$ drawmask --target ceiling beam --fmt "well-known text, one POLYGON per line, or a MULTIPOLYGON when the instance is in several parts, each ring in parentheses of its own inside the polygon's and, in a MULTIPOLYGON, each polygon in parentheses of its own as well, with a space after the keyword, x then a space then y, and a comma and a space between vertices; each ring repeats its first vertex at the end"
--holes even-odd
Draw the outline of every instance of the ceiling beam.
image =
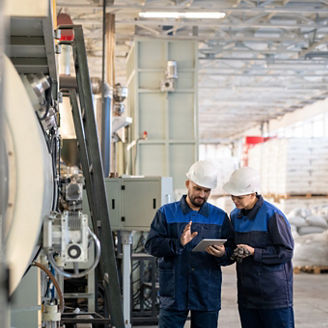
POLYGON ((312 43, 311 46, 306 49, 305 49, 299 53, 299 57, 303 57, 307 54, 312 51, 318 46, 325 43, 328 43, 328 36, 325 37, 321 39, 316 42, 312 43))
POLYGON ((328 92, 328 85, 326 84, 322 84, 318 85, 311 83, 310 82, 308 86, 303 86, 273 85, 265 85, 267 86, 259 85, 236 85, 232 83, 228 85, 224 85, 210 86, 199 85, 198 89, 214 89, 218 90, 219 89, 221 90, 226 88, 231 89, 231 88, 248 90, 255 89, 259 90, 257 91, 264 90, 269 91, 280 90, 290 91, 292 92, 299 91, 303 91, 307 90, 311 91, 320 89, 321 90, 327 90, 328 92))
MULTIPOLYGON (((299 5, 298 7, 292 6, 279 6, 271 8, 269 7, 254 7, 250 8, 244 7, 234 7, 214 6, 208 9, 203 7, 194 6, 188 7, 188 12, 194 12, 192 11, 203 12, 217 12, 217 11, 229 13, 252 14, 266 13, 283 14, 328 14, 328 8, 327 4, 320 7, 316 7, 315 5, 318 5, 318 2, 314 2, 312 7, 308 6, 299 5)), ((146 11, 163 11, 168 12, 177 11, 178 8, 181 11, 187 11, 179 7, 174 6, 166 7, 164 6, 160 7, 148 5, 138 5, 134 4, 128 5, 117 5, 108 5, 106 11, 109 12, 117 12, 121 11, 125 12, 146 11)), ((82 2, 73 2, 69 3, 66 1, 57 1, 57 7, 78 8, 85 8, 83 7, 91 8, 94 10, 102 10, 102 5, 92 4, 81 1, 82 2)), ((221 1, 217 1, 218 5, 221 1)))
MULTIPOLYGON (((265 29, 290 29, 295 30, 303 28, 316 29, 323 29, 328 30, 328 27, 325 23, 319 24, 315 22, 307 24, 301 23, 296 23, 292 22, 288 24, 286 23, 275 23, 275 19, 269 22, 257 23, 252 23, 242 22, 242 21, 237 24, 231 22, 219 21, 214 22, 210 20, 189 20, 183 19, 179 20, 171 19, 137 19, 133 18, 129 19, 123 19, 117 19, 115 24, 118 26, 121 25, 146 25, 163 26, 179 24, 181 26, 206 26, 218 28, 235 28, 237 29, 242 28, 265 29)), ((76 24, 95 25, 93 26, 102 25, 101 21, 95 19, 81 18, 79 19, 74 19, 74 23, 76 24)))
MULTIPOLYGON (((210 39, 211 41, 224 42, 230 41, 235 42, 240 41, 244 42, 257 43, 263 43, 274 42, 272 43, 289 42, 295 44, 301 42, 309 42, 305 37, 293 35, 294 36, 283 36, 285 35, 270 37, 271 36, 264 37, 260 37, 251 35, 245 31, 245 35, 238 35, 224 38, 219 36, 211 36, 210 39)), ((209 36, 208 32, 200 30, 198 35, 192 35, 184 34, 187 32, 181 33, 178 30, 176 35, 172 36, 160 35, 160 38, 170 40, 174 39, 177 40, 186 40, 207 41, 209 40, 209 36)), ((121 41, 130 41, 135 36, 131 33, 124 33, 123 31, 119 31, 119 26, 116 35, 116 40, 121 41)), ((134 34, 137 36, 144 37, 150 37, 150 35, 142 33, 142 31, 138 31, 134 34)), ((98 36, 93 34, 92 38, 101 40, 101 32, 98 36)))
MULTIPOLYGON (((220 76, 224 77, 226 76, 233 77, 250 78, 255 77, 253 78, 260 77, 269 77, 267 78, 274 77, 324 77, 328 79, 328 70, 327 68, 326 73, 322 73, 318 74, 314 73, 309 73, 299 72, 299 69, 292 73, 285 71, 287 70, 280 69, 281 73, 268 73, 270 72, 256 73, 251 72, 249 73, 244 73, 226 72, 228 73, 220 72, 216 72, 210 71, 204 72, 201 70, 198 71, 198 76, 203 75, 206 77, 216 76, 220 77, 220 76)), ((269 70, 273 70, 277 70, 273 68, 269 70)), ((238 71, 238 69, 235 70, 238 71)))
MULTIPOLYGON (((315 64, 326 65, 328 64, 328 57, 327 60, 322 60, 324 59, 309 61, 311 60, 307 60, 291 59, 287 58, 285 59, 276 59, 271 63, 268 65, 283 64, 304 64, 306 65, 314 62, 315 64)), ((216 57, 212 58, 202 57, 197 58, 200 60, 208 60, 229 61, 241 61, 245 62, 250 61, 255 61, 268 62, 267 58, 259 58, 239 57, 220 57, 216 58, 216 57)))

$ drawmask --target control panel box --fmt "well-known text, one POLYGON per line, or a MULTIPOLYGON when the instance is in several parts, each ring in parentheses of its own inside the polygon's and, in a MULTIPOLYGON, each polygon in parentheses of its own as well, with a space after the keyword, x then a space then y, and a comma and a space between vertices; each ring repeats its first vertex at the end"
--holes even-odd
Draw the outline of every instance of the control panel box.
MULTIPOLYGON (((173 183, 171 177, 136 177, 131 176, 119 178, 105 178, 105 184, 111 228, 114 231, 120 230, 133 231, 148 231, 153 218, 158 208, 165 204, 169 203, 173 201, 173 183)), ((84 196, 83 207, 87 207, 87 198, 84 196)))

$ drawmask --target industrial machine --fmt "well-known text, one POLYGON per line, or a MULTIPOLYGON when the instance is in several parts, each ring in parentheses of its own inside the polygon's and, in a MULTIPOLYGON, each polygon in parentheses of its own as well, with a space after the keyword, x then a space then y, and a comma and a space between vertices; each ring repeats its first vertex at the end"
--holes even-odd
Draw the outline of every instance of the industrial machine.
MULTIPOLYGON (((2 327, 30 328, 35 327, 77 327, 81 324, 121 328, 131 328, 131 314, 141 322, 150 315, 152 320, 156 320, 156 260, 143 252, 143 241, 157 208, 172 200, 172 178, 154 177, 139 177, 103 178, 109 168, 104 159, 107 142, 98 143, 98 135, 94 110, 91 80, 89 76, 82 27, 77 25, 60 25, 55 30, 53 20, 55 8, 50 0, 20 2, 15 0, 6 2, 4 21, 9 42, 6 52, 1 52, 1 96, 0 145, 1 156, 0 167, 1 188, 0 197, 0 216, 3 239, 1 239, 1 269, 0 308, 3 313, 9 309, 11 322, 3 322, 2 327), (57 62, 62 45, 65 50, 64 56, 72 55, 68 62, 74 61, 75 75, 63 77, 59 75, 57 62), (68 119, 59 108, 62 102, 71 115, 69 124, 73 125, 74 135, 64 138, 64 130, 68 119), (69 299, 79 300, 86 297, 89 305, 68 307, 64 303, 69 299), (73 31, 72 38, 61 38, 61 31, 73 31), (87 281, 84 291, 73 289, 87 281), (9 295, 13 300, 8 304, 9 295)), ((123 102, 127 95, 126 88, 117 85, 114 91, 114 111, 120 115, 124 110, 123 102)), ((113 133, 131 123, 123 119, 113 122, 113 133)), ((168 92, 172 90, 176 70, 170 68, 168 92)), ((110 98, 105 91, 106 104, 110 104, 110 98)))
MULTIPOLYGON (((82 212, 82 189, 87 188, 89 193, 88 202, 92 201, 92 180, 81 167, 75 167, 61 160, 61 146, 59 104, 62 100, 57 69, 57 56, 60 52, 60 28, 54 29, 53 18, 55 8, 50 0, 36 1, 29 0, 23 3, 16 1, 9 1, 5 3, 3 20, 6 34, 9 44, 1 49, 1 99, 1 114, 4 119, 1 123, 1 182, 2 186, 1 199, 1 226, 2 230, 1 249, 5 261, 2 268, 7 269, 9 285, 8 289, 2 288, 1 300, 6 300, 12 295, 11 305, 3 304, 2 309, 10 308, 11 318, 10 327, 58 327, 65 323, 64 287, 64 279, 85 277, 100 267, 105 271, 101 279, 107 278, 107 286, 110 277, 111 288, 105 287, 105 299, 116 304, 110 308, 107 301, 107 317, 94 319, 92 315, 89 322, 100 320, 106 326, 124 327, 119 293, 115 303, 111 296, 119 291, 116 266, 110 263, 98 265, 102 253, 98 228, 93 224, 99 219, 92 206, 92 218, 82 212), (41 274, 35 268, 41 269, 41 274)), ((85 80, 80 81, 80 88, 71 101, 77 100, 92 117, 93 109, 84 105, 92 98, 87 92, 82 92, 82 88, 91 90, 89 75, 84 71, 85 80)), ((76 53, 79 46, 79 65, 87 68, 86 56, 81 28, 77 27, 76 40, 70 45, 76 53)), ((101 167, 94 166, 96 171, 93 175, 100 181, 103 177, 101 167)), ((108 216, 101 216, 108 222, 101 225, 104 233, 110 232, 108 216)), ((89 127, 95 135, 94 140, 98 142, 94 121, 90 120, 89 127)), ((97 144, 93 158, 100 158, 99 149, 97 144)), ((76 71, 75 79, 81 78, 81 72, 76 71)), ((9 322, 2 322, 2 327, 9 327, 9 322)), ((81 114, 82 110, 75 106, 75 112, 81 114)), ((106 257, 111 255, 104 246, 106 257)), ((86 145, 85 152, 91 147, 86 145)), ((115 263, 114 255, 111 261, 115 263)))
MULTIPOLYGON (((123 313, 126 327, 131 327, 131 324, 145 323, 156 324, 159 309, 157 276, 157 262, 155 258, 145 253, 143 246, 147 232, 149 231, 151 222, 156 212, 159 207, 172 201, 173 199, 173 182, 171 177, 124 176, 120 178, 105 178, 105 184, 106 192, 108 199, 108 208, 111 224, 111 228, 116 235, 117 255, 121 276, 121 280, 123 301, 123 313)), ((89 212, 88 206, 85 206, 85 213, 89 212)), ((88 205, 85 200, 83 204, 88 205)))

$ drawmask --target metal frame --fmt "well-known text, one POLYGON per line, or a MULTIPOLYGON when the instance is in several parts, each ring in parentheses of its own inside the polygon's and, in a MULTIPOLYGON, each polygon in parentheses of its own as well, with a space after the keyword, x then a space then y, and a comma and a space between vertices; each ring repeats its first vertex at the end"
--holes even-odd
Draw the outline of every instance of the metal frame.
MULTIPOLYGON (((284 115, 328 96, 327 72, 328 58, 328 29, 327 25, 328 15, 328 0, 221 0, 147 0, 142 2, 135 0, 116 1, 107 6, 107 12, 115 14, 116 20, 117 62, 121 64, 116 68, 118 81, 126 81, 125 58, 135 37, 146 37, 154 39, 177 40, 199 40, 199 136, 202 141, 224 138, 230 139, 253 126, 284 115), (202 20, 146 19, 138 17, 138 12, 147 10, 166 11, 221 11, 226 13, 226 18, 216 21, 202 20), (234 103, 234 99, 242 99, 246 102, 234 103), (221 98, 227 99, 227 103, 220 103, 221 98), (269 105, 263 107, 264 102, 269 105), (170 26, 169 30, 163 27, 170 26), (263 102, 262 95, 266 98, 263 102)), ((58 0, 58 5, 63 6, 71 14, 74 21, 82 24, 88 29, 89 60, 93 67, 93 75, 99 74, 97 67, 101 57, 101 4, 94 2, 92 6, 87 0, 70 1, 66 0, 58 0)))
POLYGON ((73 29, 74 33, 74 40, 72 43, 77 83, 78 97, 75 89, 70 89, 69 92, 75 128, 81 157, 82 169, 84 174, 89 205, 94 230, 100 239, 102 250, 100 265, 100 278, 103 282, 106 302, 111 318, 112 324, 118 328, 123 328, 124 324, 122 306, 121 293, 118 276, 113 239, 110 225, 105 188, 103 171, 92 99, 92 94, 83 33, 81 25, 73 25, 71 26, 61 26, 60 29, 73 29), (100 232, 97 230, 100 223, 100 232))
POLYGON ((140 274, 139 272, 140 282, 139 286, 140 288, 140 299, 139 297, 140 305, 140 311, 137 310, 132 307, 131 320, 134 325, 143 324, 147 322, 149 324, 157 324, 158 322, 159 305, 158 300, 158 290, 159 286, 157 274, 158 271, 157 266, 157 259, 150 255, 142 253, 141 254, 135 253, 132 256, 132 262, 139 262, 140 266, 140 274), (146 310, 144 302, 144 288, 151 288, 151 303, 152 305, 151 310, 146 310), (144 280, 145 276, 144 274, 145 268, 145 262, 151 262, 152 266, 152 271, 151 282, 144 280))
POLYGON ((137 148, 130 152, 131 157, 136 155, 136 165, 131 167, 131 171, 127 172, 132 174, 154 176, 172 176, 174 183, 174 189, 183 189, 185 182, 184 178, 185 172, 192 163, 198 159, 198 115, 197 92, 197 55, 198 47, 197 42, 190 40, 185 41, 167 40, 154 40, 150 38, 136 38, 133 48, 127 62, 129 78, 128 91, 132 95, 128 102, 128 112, 134 122, 131 131, 130 141, 139 139, 145 129, 148 133, 148 138, 137 143, 137 148), (174 59, 177 63, 179 76, 174 92, 161 92, 160 87, 160 81, 164 79, 167 62, 174 59), (183 56, 183 50, 187 48, 188 53, 183 56), (187 130, 180 134, 182 126, 187 130), (178 161, 179 165, 174 164, 178 161), (153 114, 157 111, 157 115, 153 114))

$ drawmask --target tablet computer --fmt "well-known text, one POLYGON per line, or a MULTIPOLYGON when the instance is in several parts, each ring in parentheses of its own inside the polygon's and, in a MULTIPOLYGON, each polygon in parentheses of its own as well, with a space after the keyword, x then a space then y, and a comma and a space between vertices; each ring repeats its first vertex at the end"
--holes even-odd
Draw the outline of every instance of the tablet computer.
POLYGON ((228 240, 226 239, 202 239, 192 250, 192 252, 200 252, 205 251, 205 250, 208 246, 215 245, 222 245, 228 240))

